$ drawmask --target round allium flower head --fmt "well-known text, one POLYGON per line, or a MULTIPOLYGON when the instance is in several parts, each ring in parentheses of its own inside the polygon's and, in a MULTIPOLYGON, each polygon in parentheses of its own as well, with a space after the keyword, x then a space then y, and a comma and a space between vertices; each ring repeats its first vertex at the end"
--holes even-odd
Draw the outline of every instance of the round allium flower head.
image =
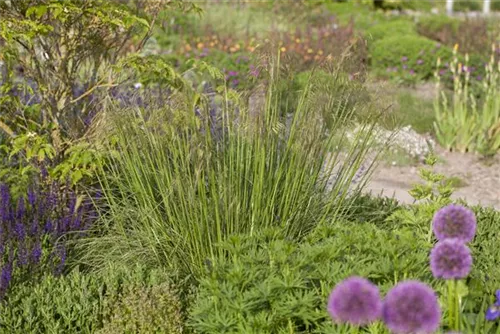
POLYGON ((460 279, 466 277, 470 272, 472 264, 472 257, 469 249, 461 240, 455 239, 447 239, 437 243, 432 250, 430 254, 430 266, 434 277, 446 279, 460 279))
POLYGON ((383 319, 387 327, 394 333, 402 334, 417 333, 433 333, 439 328, 441 313, 436 294, 431 288, 422 282, 408 280, 410 281, 404 281, 398 284, 388 292, 383 304, 383 319))
POLYGON ((334 288, 329 297, 327 309, 332 318, 338 322, 349 323, 355 325, 365 325, 377 320, 381 316, 382 304, 378 288, 365 278, 353 276, 343 281, 334 288))
POLYGON ((462 206, 453 204, 442 208, 435 213, 433 220, 433 230, 438 240, 442 240, 450 238, 456 238, 461 240, 464 242, 470 242, 474 237, 476 229, 476 217, 472 211, 462 206))

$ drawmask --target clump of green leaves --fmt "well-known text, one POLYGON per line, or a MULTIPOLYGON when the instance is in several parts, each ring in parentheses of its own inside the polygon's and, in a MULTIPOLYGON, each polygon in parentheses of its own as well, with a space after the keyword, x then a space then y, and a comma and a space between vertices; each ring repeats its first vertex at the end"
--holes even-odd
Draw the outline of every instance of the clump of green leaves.
POLYGON ((458 47, 454 47, 454 59, 450 65, 453 76, 454 88, 451 102, 447 97, 440 81, 440 77, 436 72, 437 86, 440 90, 435 103, 436 120, 434 125, 437 138, 441 145, 450 150, 455 150, 461 152, 470 152, 474 151, 486 156, 495 155, 500 149, 500 60, 496 59, 493 52, 486 68, 486 76, 482 83, 482 99, 478 100, 469 89, 471 78, 467 55, 465 59, 465 64, 460 63, 456 53, 458 47))
MULTIPOLYGON (((279 230, 271 230, 252 236, 232 236, 222 246, 230 256, 216 260, 208 266, 206 275, 201 281, 198 295, 190 313, 190 326, 199 333, 225 333, 234 332, 257 333, 337 333, 344 327, 332 323, 326 311, 326 300, 332 288, 343 279, 351 275, 360 275, 368 278, 380 286, 384 292, 399 281, 408 278, 431 280, 431 275, 426 264, 428 260, 426 250, 431 247, 422 237, 410 230, 384 231, 369 223, 350 223, 337 221, 332 226, 321 228, 309 236, 305 242, 299 244, 286 239, 279 230)), ((376 330, 380 324, 374 324, 370 330, 376 330)))
POLYGON ((143 284, 129 284, 124 286, 120 294, 115 296, 113 301, 107 307, 107 312, 104 323, 103 328, 96 332, 100 334, 143 333, 165 333, 178 334, 183 333, 183 318, 181 313, 182 305, 171 285, 169 281, 159 281, 150 286, 146 286, 143 284))
POLYGON ((123 333, 130 329, 152 329, 167 333, 179 333, 182 328, 181 312, 182 306, 176 291, 171 285, 172 279, 166 272, 157 270, 147 270, 143 267, 138 267, 131 270, 113 268, 101 273, 85 274, 76 270, 63 277, 46 276, 35 284, 22 284, 14 286, 4 302, 0 307, 3 316, 0 320, 0 332, 16 333, 123 333))

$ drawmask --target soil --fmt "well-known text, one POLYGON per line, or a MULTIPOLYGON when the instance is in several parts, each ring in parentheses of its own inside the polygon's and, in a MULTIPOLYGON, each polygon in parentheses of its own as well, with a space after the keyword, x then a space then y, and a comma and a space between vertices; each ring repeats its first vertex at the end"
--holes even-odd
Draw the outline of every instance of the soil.
MULTIPOLYGON (((500 211, 500 156, 486 160, 477 155, 471 154, 463 154, 455 152, 448 152, 440 148, 436 148, 436 154, 444 161, 434 166, 434 170, 447 176, 459 178, 463 183, 461 187, 457 187, 452 196, 455 199, 462 198, 470 204, 474 205, 478 204, 483 206, 492 207, 500 211)), ((391 166, 380 164, 375 171, 371 180, 366 189, 373 194, 382 194, 386 196, 393 197, 403 203, 414 203, 413 199, 408 193, 414 183, 423 183, 418 174, 418 168, 422 166, 391 166)))

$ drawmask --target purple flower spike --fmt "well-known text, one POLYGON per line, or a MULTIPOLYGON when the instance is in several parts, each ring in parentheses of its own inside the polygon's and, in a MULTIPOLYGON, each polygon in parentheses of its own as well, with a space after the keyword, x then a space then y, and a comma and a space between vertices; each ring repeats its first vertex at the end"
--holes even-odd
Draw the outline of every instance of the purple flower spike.
POLYGON ((470 250, 464 243, 457 239, 446 239, 436 244, 432 250, 430 256, 430 266, 434 277, 446 279, 461 279, 466 277, 470 272, 472 264, 472 258, 470 250))
POLYGON ((412 280, 401 282, 389 291, 384 301, 383 310, 383 319, 387 327, 394 333, 402 334, 417 333, 434 333, 439 327, 441 315, 437 297, 434 291, 428 286, 421 282, 412 280))
POLYGON ((0 297, 6 296, 5 295, 6 291, 9 285, 12 278, 12 264, 8 262, 2 269, 0 276, 0 297))
POLYGON ((442 208, 435 213, 433 220, 433 230, 438 240, 448 239, 449 238, 456 238, 464 242, 470 242, 474 237, 476 229, 476 217, 472 211, 462 206, 453 204, 442 208))
POLYGON ((35 208, 34 207, 36 203, 36 194, 33 188, 34 187, 30 187, 28 191, 28 203, 30 204, 31 208, 35 208))
POLYGON ((42 254, 42 250, 40 241, 37 241, 32 251, 32 255, 31 253, 33 263, 38 264, 40 261, 42 254))
POLYGON ((17 220, 21 220, 25 217, 26 211, 25 205, 24 198, 20 197, 18 201, 17 208, 16 216, 17 220))
POLYGON ((378 288, 372 283, 366 279, 361 277, 350 277, 337 285, 331 293, 328 302, 327 310, 334 320, 344 323, 349 323, 353 325, 365 325, 375 321, 381 317, 382 304, 378 288))

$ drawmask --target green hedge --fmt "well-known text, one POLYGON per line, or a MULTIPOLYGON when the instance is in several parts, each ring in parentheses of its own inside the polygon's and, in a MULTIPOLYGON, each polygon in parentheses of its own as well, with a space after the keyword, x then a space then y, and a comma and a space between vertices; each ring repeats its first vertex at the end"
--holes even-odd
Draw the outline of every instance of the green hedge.
POLYGON ((436 67, 437 58, 440 57, 444 61, 451 59, 452 54, 452 50, 424 37, 416 36, 393 36, 374 42, 371 57, 371 66, 377 75, 385 77, 401 77, 413 81, 424 80, 432 78, 436 67))
POLYGON ((385 38, 396 36, 403 36, 416 35, 417 33, 415 28, 415 24, 411 21, 405 20, 394 20, 392 21, 383 21, 379 23, 375 24, 366 30, 364 34, 369 44, 378 40, 385 38))

